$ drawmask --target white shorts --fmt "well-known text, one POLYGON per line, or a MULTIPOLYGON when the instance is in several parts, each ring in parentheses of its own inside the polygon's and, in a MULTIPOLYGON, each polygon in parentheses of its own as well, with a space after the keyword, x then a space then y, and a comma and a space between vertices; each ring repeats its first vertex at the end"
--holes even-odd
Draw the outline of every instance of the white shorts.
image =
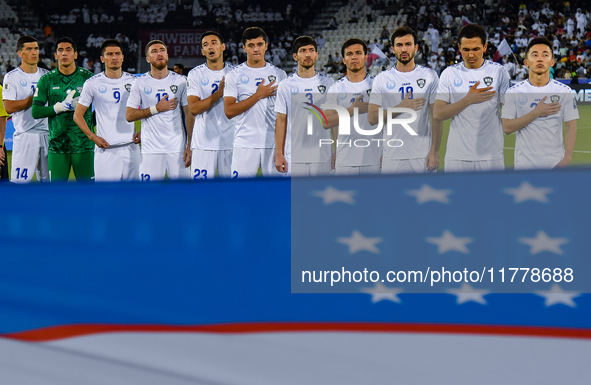
POLYGON ((94 161, 95 179, 96 182, 124 181, 136 181, 140 179, 140 171, 141 155, 139 145, 132 143, 126 145, 110 147, 106 149, 95 147, 94 161))
POLYGON ((38 181, 46 182, 50 182, 48 163, 48 133, 36 132, 31 133, 14 133, 13 140, 12 160, 10 181, 14 183, 30 183, 33 177, 36 172, 38 181))
POLYGON ((504 170, 505 168, 503 159, 499 159, 495 160, 472 161, 454 160, 445 160, 444 171, 447 172, 472 172, 489 171, 493 171, 504 170))
POLYGON ((380 169, 379 165, 357 166, 339 166, 337 165, 335 169, 335 175, 357 175, 376 174, 380 174, 380 169))
POLYGON ((194 180, 198 180, 211 179, 215 177, 217 172, 220 178, 230 178, 231 174, 232 150, 204 150, 196 149, 192 151, 191 174, 194 180))
POLYGON ((383 158, 382 163, 382 173, 427 173, 426 162, 426 158, 406 159, 397 159, 383 158))
POLYGON ((277 171, 275 165, 275 148, 234 148, 232 156, 232 178, 249 178, 256 177, 259 167, 260 167, 264 177, 281 177, 283 174, 277 171))
POLYGON ((320 176, 333 175, 332 172, 331 161, 321 163, 291 163, 291 175, 299 177, 320 176))
POLYGON ((170 180, 183 179, 190 179, 190 169, 186 167, 183 158, 184 152, 177 152, 179 153, 155 154, 149 154, 143 153, 140 168, 140 177, 141 181, 162 181, 167 173, 170 180))

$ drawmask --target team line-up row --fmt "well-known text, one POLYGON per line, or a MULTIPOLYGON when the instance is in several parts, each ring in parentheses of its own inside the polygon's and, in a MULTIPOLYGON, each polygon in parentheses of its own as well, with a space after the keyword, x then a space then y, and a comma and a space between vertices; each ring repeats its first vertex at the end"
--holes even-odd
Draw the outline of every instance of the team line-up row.
MULTIPOLYGON (((444 166, 446 171, 480 171, 504 169, 503 134, 517 133, 515 149, 515 169, 566 167, 570 163, 575 145, 578 114, 575 98, 570 88, 550 78, 549 69, 554 63, 551 44, 546 38, 534 38, 528 45, 525 63, 529 69, 529 79, 510 87, 510 78, 503 66, 484 59, 486 34, 483 28, 471 23, 460 30, 458 42, 463 62, 444 70, 440 78, 433 70, 415 64, 414 57, 418 49, 416 31, 400 26, 391 36, 392 50, 397 59, 396 66, 373 77, 366 73, 367 46, 363 40, 352 38, 343 43, 341 53, 348 74, 336 82, 313 69, 318 56, 316 41, 307 35, 298 37, 291 48, 298 71, 289 76, 282 70, 264 61, 268 38, 263 30, 254 26, 243 31, 242 42, 248 61, 235 67, 223 62, 224 38, 215 31, 203 33, 200 47, 207 62, 191 70, 187 77, 168 70, 167 46, 156 39, 144 47, 150 71, 138 77, 122 72, 123 54, 118 40, 106 40, 101 47, 101 58, 106 70, 98 75, 76 66, 77 46, 70 38, 58 39, 54 48, 59 67, 49 72, 37 67, 40 52, 35 38, 24 36, 16 44, 22 65, 5 76, 2 98, 7 112, 13 115, 14 131, 11 182, 28 183, 36 172, 39 181, 67 181, 72 168, 77 180, 115 181, 128 180, 196 179, 256 177, 259 168, 264 176, 357 175, 379 173, 421 173, 438 169, 443 120, 451 119, 444 166), (136 132, 134 121, 141 121, 141 131, 136 132), (567 128, 563 138, 562 122, 567 128)), ((0 162, 6 162, 4 151, 0 151, 0 162)))

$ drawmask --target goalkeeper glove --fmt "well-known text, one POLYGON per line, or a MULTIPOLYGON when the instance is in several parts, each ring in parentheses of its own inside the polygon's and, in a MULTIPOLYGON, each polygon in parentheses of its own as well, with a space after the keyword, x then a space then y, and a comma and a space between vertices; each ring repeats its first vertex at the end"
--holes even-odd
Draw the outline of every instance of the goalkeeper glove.
POLYGON ((78 97, 74 98, 73 97, 77 91, 73 90, 69 90, 68 92, 67 90, 67 95, 63 102, 59 102, 54 105, 54 111, 58 114, 63 112, 74 111, 77 105, 78 101, 78 97))

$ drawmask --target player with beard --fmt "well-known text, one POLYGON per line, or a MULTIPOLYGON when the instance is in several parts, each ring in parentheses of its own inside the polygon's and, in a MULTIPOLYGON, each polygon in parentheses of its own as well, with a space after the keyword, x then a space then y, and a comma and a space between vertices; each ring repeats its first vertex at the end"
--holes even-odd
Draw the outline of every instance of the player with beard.
POLYGON ((325 103, 327 91, 334 83, 332 79, 316 72, 314 66, 318 58, 317 43, 311 36, 300 36, 294 42, 292 46, 293 59, 298 63, 298 70, 281 83, 278 88, 275 109, 277 116, 275 128, 275 140, 276 150, 275 163, 276 169, 286 175, 301 176, 327 175, 331 173, 332 146, 330 132, 324 129, 316 118, 312 118, 313 130, 312 135, 307 134, 310 110, 325 103))
POLYGON ((191 176, 188 167, 191 163, 191 155, 190 142, 194 120, 194 116, 189 111, 187 99, 187 81, 186 77, 167 69, 168 58, 167 47, 161 40, 152 40, 145 47, 146 60, 151 65, 151 70, 138 78, 131 88, 131 93, 127 102, 126 117, 128 122, 140 120, 142 124, 140 137, 142 145, 141 149, 142 159, 140 166, 140 176, 142 181, 163 180, 166 173, 170 179, 187 179, 191 176), (181 108, 185 110, 187 133, 183 126, 181 108))
POLYGON ((141 159, 140 150, 138 144, 134 143, 135 130, 134 124, 127 121, 125 117, 126 105, 131 89, 136 77, 122 70, 122 64, 124 60, 121 44, 118 40, 108 39, 101 44, 101 62, 105 64, 105 71, 87 80, 84 87, 74 114, 74 120, 87 137, 95 143, 94 167, 95 171, 95 181, 102 181, 139 180, 139 167, 141 159), (95 108, 97 122, 97 134, 91 131, 83 117, 91 103, 95 108))
MULTIPOLYGON (((417 119, 409 124, 416 135, 410 133, 402 126, 397 124, 392 127, 392 135, 387 135, 387 131, 383 130, 385 143, 392 139, 398 139, 403 141, 403 145, 399 147, 391 147, 386 144, 383 149, 382 173, 418 173, 436 170, 439 165, 439 151, 442 129, 441 122, 433 121, 433 127, 431 122, 438 82, 437 74, 433 70, 416 64, 414 57, 419 48, 417 41, 418 37, 415 31, 405 26, 395 30, 391 36, 392 51, 397 59, 396 67, 378 74, 374 81, 369 103, 368 121, 372 124, 377 124, 379 120, 379 108, 383 107, 383 123, 387 122, 387 108, 398 107, 410 108, 417 111, 417 119)), ((403 113, 402 117, 409 116, 403 113)))
MULTIPOLYGON (((47 119, 34 119, 32 115, 31 110, 35 88, 41 76, 49 71, 38 67, 39 55, 39 46, 37 40, 30 36, 22 36, 17 43, 17 52, 22 61, 21 66, 11 71, 4 76, 4 85, 3 100, 7 112, 12 115, 12 120, 16 131, 13 137, 13 143, 11 173, 11 182, 16 183, 27 183, 31 181, 35 172, 39 181, 49 182, 48 153, 48 126, 47 119)), ((3 150, 0 149, 0 158, 3 150)))
POLYGON ((529 69, 529 79, 516 84, 507 91, 505 102, 502 113, 502 123, 505 134, 517 133, 515 144, 515 169, 559 168, 568 167, 572 158, 576 140, 578 112, 575 98, 570 87, 550 78, 550 69, 554 64, 552 44, 548 39, 543 37, 532 39, 527 48, 525 63, 529 69), (566 128, 566 137, 563 142, 563 121, 566 128))
MULTIPOLYGON (((382 148, 380 144, 382 137, 381 133, 370 135, 363 135, 355 129, 356 124, 365 132, 377 129, 376 125, 370 125, 367 116, 369 101, 374 78, 366 73, 366 65, 368 49, 366 43, 360 39, 352 38, 344 42, 341 49, 342 60, 347 69, 347 76, 339 80, 329 89, 326 104, 337 105, 345 108, 350 118, 350 134, 338 133, 336 151, 335 175, 344 175, 376 174, 380 172, 380 160, 382 153, 382 148), (353 121, 358 115, 358 122, 353 121)), ((325 109, 326 121, 324 125, 328 128, 339 126, 339 115, 335 110, 325 109)))
POLYGON ((473 171, 504 170, 503 146, 504 142, 500 111, 504 96, 510 85, 510 78, 505 68, 500 64, 484 59, 484 55, 487 49, 485 29, 476 24, 468 24, 461 29, 459 35, 459 49, 464 61, 445 69, 440 77, 433 114, 435 119, 440 121, 451 119, 445 159, 445 171, 473 171))
POLYGON ((233 146, 235 119, 227 119, 224 110, 223 97, 225 76, 234 68, 223 60, 223 54, 226 48, 223 37, 217 32, 210 31, 203 33, 201 43, 202 47, 201 51, 207 62, 192 69, 188 75, 189 88, 187 97, 190 111, 196 117, 191 146, 192 152, 191 172, 194 180, 212 179, 218 173, 220 177, 229 178, 231 174, 232 150, 233 146))

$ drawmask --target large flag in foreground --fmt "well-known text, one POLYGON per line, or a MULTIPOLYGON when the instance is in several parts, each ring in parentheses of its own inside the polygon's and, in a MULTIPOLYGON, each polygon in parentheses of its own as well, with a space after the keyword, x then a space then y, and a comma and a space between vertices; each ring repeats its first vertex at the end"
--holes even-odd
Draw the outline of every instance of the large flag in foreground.
MULTIPOLYGON (((88 385, 99 384, 375 384, 392 383, 415 384, 587 384, 591 374, 587 360, 591 353, 591 296, 568 288, 561 283, 527 294, 499 294, 460 287, 437 294, 408 294, 389 282, 367 285, 355 294, 292 294, 290 248, 292 182, 285 180, 245 180, 200 184, 59 185, 4 188, 1 193, 6 205, 1 215, 4 230, 0 237, 0 384, 88 385)), ((435 223, 442 220, 427 213, 440 210, 436 201, 417 203, 437 196, 424 185, 440 191, 442 181, 448 180, 449 198, 457 201, 462 196, 455 186, 469 186, 475 174, 448 176, 406 176, 375 178, 329 178, 305 181, 306 199, 317 199, 317 217, 327 228, 326 237, 336 245, 324 251, 327 255, 337 253, 335 246, 363 248, 342 258, 373 258, 370 244, 338 240, 355 234, 333 235, 331 228, 344 219, 322 210, 322 205, 346 212, 351 198, 361 203, 367 183, 382 188, 383 197, 424 189, 404 204, 417 215, 405 220, 435 223), (318 195, 331 187, 332 195, 318 195)), ((480 178, 478 192, 483 202, 495 202, 499 228, 513 220, 517 196, 508 195, 511 205, 501 205, 494 195, 527 182, 534 188, 552 189, 548 202, 523 202, 532 210, 544 211, 549 220, 566 207, 575 219, 560 223, 570 244, 559 244, 565 255, 579 249, 578 228, 588 228, 585 222, 577 222, 589 209, 584 192, 589 190, 589 171, 568 171, 560 173, 487 173, 494 188, 488 194, 480 178)), ((403 232, 402 218, 390 218, 388 222, 371 225, 403 232)), ((470 201, 467 208, 457 207, 457 222, 472 208, 470 201)))

